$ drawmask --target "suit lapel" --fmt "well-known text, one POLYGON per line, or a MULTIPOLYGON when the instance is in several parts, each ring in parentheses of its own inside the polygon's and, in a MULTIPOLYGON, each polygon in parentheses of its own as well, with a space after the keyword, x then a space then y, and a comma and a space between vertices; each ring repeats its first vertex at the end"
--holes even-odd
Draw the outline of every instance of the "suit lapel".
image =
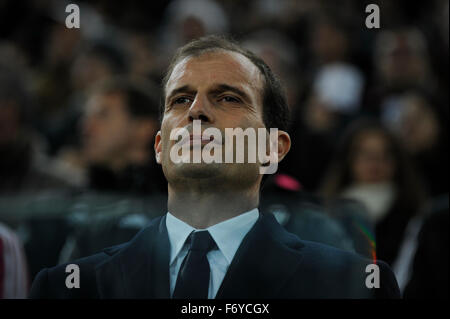
POLYGON ((162 298, 166 299, 170 298, 170 281, 169 274, 170 252, 170 244, 166 224, 166 215, 161 220, 158 233, 159 235, 157 241, 154 241, 154 248, 152 252, 152 261, 153 259, 148 285, 153 289, 151 294, 152 298, 162 298))
POLYGON ((238 298, 277 298, 282 288, 297 269, 301 260, 299 251, 302 245, 299 241, 281 227, 272 215, 261 214, 258 220, 246 236, 240 246, 230 266, 215 299, 238 298))
POLYGON ((169 298, 169 258, 170 246, 165 221, 165 216, 152 220, 152 223, 139 233, 126 247, 97 267, 96 272, 99 294, 101 298, 169 298))

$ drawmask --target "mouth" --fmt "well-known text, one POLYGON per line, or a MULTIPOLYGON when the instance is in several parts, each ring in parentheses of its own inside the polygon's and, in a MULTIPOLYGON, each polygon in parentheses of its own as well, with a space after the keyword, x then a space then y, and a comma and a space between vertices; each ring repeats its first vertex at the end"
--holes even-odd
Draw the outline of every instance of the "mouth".
POLYGON ((215 140, 213 136, 207 136, 190 134, 188 138, 184 138, 180 141, 180 145, 184 145, 184 144, 188 143, 192 146, 197 145, 203 146, 210 143, 214 143, 220 145, 222 145, 222 141, 220 139, 216 139, 215 140))

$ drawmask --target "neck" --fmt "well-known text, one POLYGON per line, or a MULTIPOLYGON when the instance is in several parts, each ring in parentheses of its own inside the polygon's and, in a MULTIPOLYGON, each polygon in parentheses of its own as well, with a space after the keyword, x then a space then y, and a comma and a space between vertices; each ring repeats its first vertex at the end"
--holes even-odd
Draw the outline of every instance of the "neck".
POLYGON ((168 208, 171 214, 195 228, 200 229, 204 229, 226 220, 230 219, 257 207, 259 202, 259 194, 258 189, 245 191, 223 191, 218 192, 208 191, 198 191, 194 189, 190 189, 181 191, 172 188, 169 183, 168 192, 168 208))

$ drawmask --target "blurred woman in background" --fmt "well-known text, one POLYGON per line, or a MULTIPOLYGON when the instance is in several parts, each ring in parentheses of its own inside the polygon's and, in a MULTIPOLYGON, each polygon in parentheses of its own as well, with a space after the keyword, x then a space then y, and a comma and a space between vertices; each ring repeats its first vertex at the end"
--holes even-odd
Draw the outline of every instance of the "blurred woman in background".
POLYGON ((412 218, 420 214, 423 210, 426 197, 419 179, 406 156, 403 149, 393 134, 377 122, 369 120, 359 120, 351 125, 339 145, 329 171, 324 181, 323 192, 327 199, 346 198, 361 201, 366 207, 366 217, 374 227, 375 235, 376 257, 392 265, 396 259, 408 224, 412 218))

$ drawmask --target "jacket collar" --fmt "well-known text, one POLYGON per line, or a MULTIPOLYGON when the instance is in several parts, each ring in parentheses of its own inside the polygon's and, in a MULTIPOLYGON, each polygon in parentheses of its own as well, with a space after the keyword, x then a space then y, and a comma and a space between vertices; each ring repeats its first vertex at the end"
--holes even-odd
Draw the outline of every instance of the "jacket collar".
POLYGON ((143 298, 148 299, 165 298, 169 298, 169 256, 170 248, 165 221, 165 216, 155 219, 145 228, 132 239, 127 246, 98 266, 96 270, 97 282, 100 297, 109 299, 116 298, 132 298, 136 299, 143 298))
POLYGON ((247 234, 237 252, 228 270, 215 299, 247 298, 276 298, 279 294, 282 288, 294 274, 298 267, 301 261, 301 255, 300 250, 303 246, 299 239, 282 228, 271 214, 264 214, 263 212, 251 231, 247 234))
MULTIPOLYGON (((297 237, 285 231, 271 214, 260 214, 259 219, 245 237, 238 249, 217 294, 216 299, 231 298, 276 298, 283 286, 296 271, 301 261, 300 249, 303 245, 297 237)), ((148 299, 165 298, 170 298, 169 285, 169 269, 170 247, 165 220, 165 216, 155 219, 121 250, 96 267, 97 282, 100 298, 144 298, 148 299)))

